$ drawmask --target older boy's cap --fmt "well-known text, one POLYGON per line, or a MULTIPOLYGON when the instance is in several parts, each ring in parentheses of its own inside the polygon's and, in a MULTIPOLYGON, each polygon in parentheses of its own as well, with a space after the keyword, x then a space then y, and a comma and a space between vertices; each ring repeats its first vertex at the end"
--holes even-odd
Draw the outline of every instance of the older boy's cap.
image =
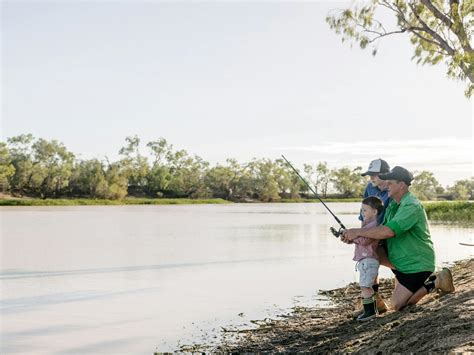
POLYGON ((411 172, 404 168, 399 166, 395 166, 389 173, 380 175, 379 178, 382 180, 395 180, 402 181, 409 185, 411 184, 411 182, 414 178, 411 172))
POLYGON ((385 160, 379 158, 372 161, 370 163, 367 171, 361 174, 362 176, 371 175, 377 175, 387 173, 391 170, 388 164, 385 160))

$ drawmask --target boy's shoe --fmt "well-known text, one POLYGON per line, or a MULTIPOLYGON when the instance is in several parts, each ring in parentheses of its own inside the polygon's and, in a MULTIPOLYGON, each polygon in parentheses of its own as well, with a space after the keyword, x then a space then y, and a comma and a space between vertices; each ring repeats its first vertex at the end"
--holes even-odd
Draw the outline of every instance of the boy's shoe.
POLYGON ((373 296, 372 298, 363 299, 364 312, 356 318, 358 319, 356 320, 363 322, 363 321, 367 321, 376 317, 377 317, 378 312, 377 311, 376 302, 373 296))
POLYGON ((364 311, 363 307, 362 302, 359 302, 356 309, 353 311, 352 316, 353 319, 357 319, 357 317, 364 313, 364 311))
MULTIPOLYGON (((379 293, 375 293, 374 295, 376 303, 378 314, 382 314, 388 311, 388 307, 386 303, 379 293)), ((362 303, 362 301, 358 306, 359 308, 354 311, 351 318, 355 319, 359 316, 364 313, 364 309, 362 303)))
POLYGON ((450 293, 455 291, 455 289, 451 272, 448 268, 442 268, 444 269, 440 272, 439 272, 435 281, 435 287, 440 290, 444 292, 450 293))

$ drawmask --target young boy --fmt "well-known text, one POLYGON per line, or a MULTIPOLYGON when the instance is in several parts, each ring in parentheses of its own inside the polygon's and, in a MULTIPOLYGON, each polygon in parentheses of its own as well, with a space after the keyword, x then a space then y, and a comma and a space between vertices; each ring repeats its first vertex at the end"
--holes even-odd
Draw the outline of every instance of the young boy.
MULTIPOLYGON (((357 261, 356 267, 360 274, 359 281, 359 285, 361 289, 362 301, 364 312, 356 318, 360 321, 367 321, 377 316, 378 312, 374 295, 374 291, 372 287, 378 274, 379 262, 377 252, 378 240, 362 237, 358 237, 353 240, 355 248, 353 261, 357 261)), ((362 228, 369 228, 377 226, 377 218, 379 214, 383 212, 383 203, 381 199, 375 196, 369 196, 362 201, 361 212, 363 219, 362 228)))

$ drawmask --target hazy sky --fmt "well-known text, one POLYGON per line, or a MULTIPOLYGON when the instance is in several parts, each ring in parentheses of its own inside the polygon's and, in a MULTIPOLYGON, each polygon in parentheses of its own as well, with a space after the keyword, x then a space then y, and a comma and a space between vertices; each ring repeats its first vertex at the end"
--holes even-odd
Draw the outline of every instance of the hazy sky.
POLYGON ((444 65, 422 68, 410 60, 413 50, 407 37, 391 37, 381 42, 377 56, 342 43, 324 21, 329 10, 344 6, 339 2, 278 2, 226 1, 206 2, 186 1, 172 2, 144 1, 86 1, 80 2, 2 1, 2 64, 1 68, 2 110, 1 139, 24 133, 48 139, 57 139, 82 158, 109 156, 114 161, 127 135, 138 135, 142 140, 145 153, 145 143, 163 137, 177 149, 184 149, 212 163, 224 163, 226 158, 236 158, 241 162, 264 157, 275 159, 283 153, 297 165, 327 161, 331 167, 367 165, 371 159, 383 157, 392 165, 401 165, 413 170, 431 170, 443 185, 472 175, 472 102, 464 97, 465 84, 446 78, 444 65))

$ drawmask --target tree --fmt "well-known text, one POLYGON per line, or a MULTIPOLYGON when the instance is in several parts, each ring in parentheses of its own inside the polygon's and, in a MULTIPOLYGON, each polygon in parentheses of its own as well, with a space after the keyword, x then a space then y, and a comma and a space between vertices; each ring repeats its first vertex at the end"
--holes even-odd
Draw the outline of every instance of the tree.
POLYGON ((204 177, 209 165, 210 164, 198 156, 191 157, 185 150, 180 150, 175 152, 170 152, 167 157, 168 163, 169 164, 170 180, 168 186, 168 190, 172 193, 174 197, 181 197, 202 198, 208 196, 208 191, 204 184, 204 177))
POLYGON ((330 170, 327 165, 327 162, 319 162, 316 168, 317 180, 316 184, 318 187, 318 189, 325 199, 327 195, 328 186, 330 181, 330 170))
POLYGON ((283 197, 289 196, 291 199, 300 198, 300 193, 303 189, 307 189, 307 187, 298 177, 283 159, 278 159, 274 162, 276 162, 275 172, 275 176, 278 186, 280 195, 283 197))
POLYGON ((448 77, 468 82, 465 94, 470 97, 474 89, 474 54, 471 42, 474 7, 474 2, 469 0, 371 0, 367 2, 356 2, 348 8, 327 16, 326 20, 331 28, 338 34, 342 34, 342 40, 352 40, 358 43, 364 49, 371 45, 373 55, 377 54, 377 46, 378 40, 387 36, 399 34, 408 34, 415 49, 412 59, 423 65, 427 64, 434 65, 444 61, 448 68, 447 73, 448 77), (375 17, 380 16, 381 10, 385 10, 395 16, 397 22, 395 28, 389 29, 387 23, 383 23, 375 17))
POLYGON ((0 192, 6 192, 9 187, 9 178, 14 175, 15 169, 12 163, 10 153, 7 146, 5 142, 0 142, 0 192))
POLYGON ((56 196, 68 185, 74 159, 74 155, 66 149, 64 145, 55 140, 49 141, 41 138, 35 141, 35 138, 30 134, 13 137, 7 140, 11 156, 11 162, 15 169, 15 173, 10 177, 9 182, 13 193, 17 193, 21 196, 25 194, 38 195, 44 198, 51 196, 56 196))
POLYGON ((332 173, 332 178, 330 179, 333 184, 336 191, 340 193, 344 197, 361 197, 364 189, 365 183, 365 179, 361 175, 362 168, 358 167, 352 170, 346 166, 342 168, 333 170, 332 173))
POLYGON ((437 180, 432 172, 426 171, 422 171, 415 175, 410 190, 421 200, 434 200, 441 191, 441 186, 437 180))
POLYGON ((276 177, 275 164, 269 159, 263 159, 259 160, 255 159, 246 166, 250 174, 252 180, 253 186, 253 197, 266 202, 278 200, 280 199, 278 183, 276 177))
POLYGON ((250 198, 253 198, 254 192, 255 192, 251 169, 249 169, 249 164, 240 165, 236 159, 226 159, 229 169, 234 175, 231 181, 230 190, 231 188, 231 199, 235 201, 244 201, 250 198))
POLYGON ((241 168, 235 160, 229 159, 227 161, 227 166, 219 165, 219 164, 207 171, 204 181, 206 186, 208 187, 213 197, 222 198, 228 200, 233 200, 239 197, 236 196, 238 182, 241 176, 241 168))
POLYGON ((172 151, 173 145, 168 144, 168 143, 165 138, 161 138, 156 141, 152 141, 148 143, 147 142, 147 147, 151 150, 154 160, 152 166, 153 167, 159 166, 165 164, 167 157, 170 156, 170 155, 172 151))
POLYGON ((171 156, 172 152, 172 146, 163 138, 159 138, 158 140, 147 143, 147 147, 150 149, 153 160, 152 166, 147 175, 146 189, 148 194, 153 197, 162 197, 164 193, 168 188, 171 178, 170 170, 167 164, 167 157, 171 156))
POLYGON ((108 184, 106 179, 106 175, 103 163, 96 159, 86 160, 80 162, 74 167, 70 181, 70 187, 73 193, 79 193, 80 195, 84 195, 91 198, 107 198, 108 192, 108 184))
POLYGON ((111 163, 106 172, 107 188, 102 192, 101 197, 109 199, 113 199, 120 200, 127 196, 129 183, 127 177, 123 171, 120 163, 111 163))
POLYGON ((32 160, 32 145, 35 138, 30 134, 25 134, 23 135, 15 136, 7 139, 10 158, 11 158, 11 163, 15 169, 14 174, 9 176, 8 181, 10 187, 13 194, 17 193, 22 196, 29 190, 34 172, 34 168, 32 160))
MULTIPOLYGON (((315 168, 313 165, 309 164, 303 164, 303 170, 305 174, 304 177, 306 181, 307 181, 309 185, 314 187, 315 190, 319 195, 318 186, 316 182, 316 175, 315 168)), ((309 188, 308 188, 305 183, 302 191, 307 192, 309 192, 309 188)))
POLYGON ((153 197, 162 197, 164 193, 168 188, 171 178, 171 176, 169 168, 163 165, 154 165, 149 171, 146 178, 147 181, 146 186, 146 190, 149 195, 153 197))
POLYGON ((140 145, 140 138, 137 136, 130 136, 125 139, 128 144, 119 150, 119 154, 125 157, 120 162, 123 172, 128 180, 130 190, 134 192, 143 192, 147 183, 147 176, 149 172, 149 165, 146 157, 142 156, 139 149, 140 145))
POLYGON ((72 170, 74 159, 74 154, 68 151, 63 144, 55 140, 48 141, 44 139, 40 138, 33 145, 34 164, 40 168, 44 177, 39 188, 39 193, 42 198, 51 197, 58 197, 62 189, 68 186, 72 170))
MULTIPOLYGON (((316 193, 325 197, 327 196, 327 191, 330 180, 330 170, 327 165, 327 162, 319 162, 317 166, 315 167, 311 165, 304 164, 304 170, 306 174, 307 181, 314 186, 316 193)), ((305 191, 309 190, 305 185, 304 190, 305 191)))
POLYGON ((456 181, 453 187, 449 188, 448 190, 452 195, 454 200, 466 200, 473 199, 474 197, 474 177, 469 178, 471 179, 467 179, 456 181))

